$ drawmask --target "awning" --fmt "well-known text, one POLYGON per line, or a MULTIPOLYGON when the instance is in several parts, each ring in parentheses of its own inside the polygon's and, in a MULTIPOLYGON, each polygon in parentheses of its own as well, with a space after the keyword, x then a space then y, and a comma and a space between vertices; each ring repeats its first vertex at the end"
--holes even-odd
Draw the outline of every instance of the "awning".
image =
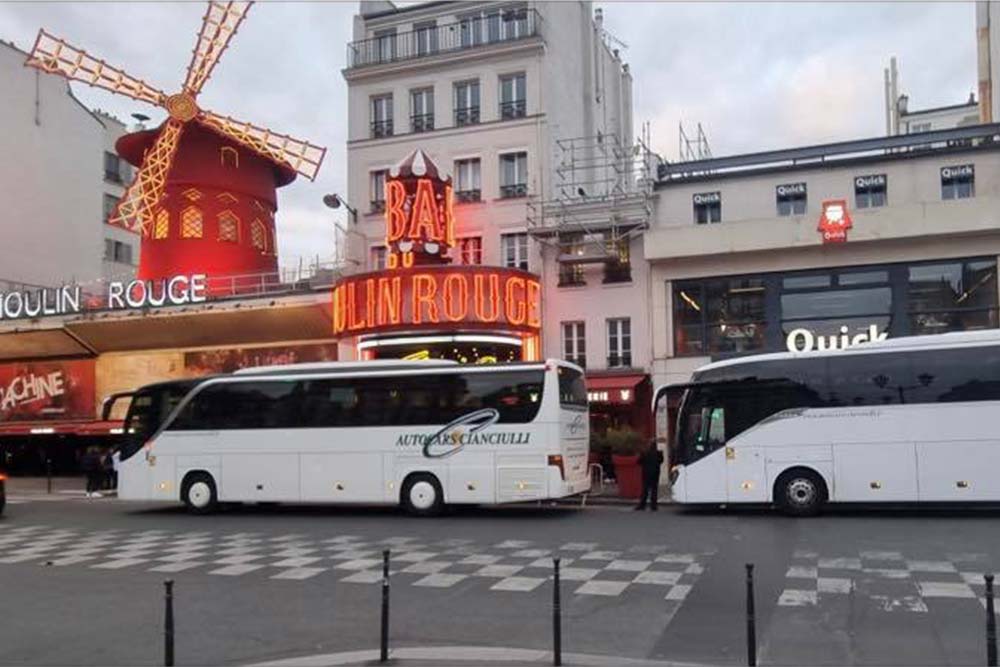
POLYGON ((115 420, 103 421, 95 420, 93 421, 54 421, 12 422, 0 423, 0 437, 34 435, 68 435, 91 436, 104 436, 121 434, 124 422, 115 420))
POLYGON ((648 379, 648 375, 640 374, 634 375, 602 376, 587 377, 586 381, 589 403, 603 403, 629 405, 634 403, 636 398, 636 388, 639 384, 648 379))

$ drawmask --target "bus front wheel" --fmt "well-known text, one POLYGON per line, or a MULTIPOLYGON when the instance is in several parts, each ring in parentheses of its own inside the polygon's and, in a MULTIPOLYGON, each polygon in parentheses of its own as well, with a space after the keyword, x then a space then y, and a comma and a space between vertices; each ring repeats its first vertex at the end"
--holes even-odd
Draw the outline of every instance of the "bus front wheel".
POLYGON ((189 511, 195 514, 207 514, 213 512, 217 507, 217 492, 213 478, 208 473, 193 473, 186 477, 182 489, 182 499, 189 511))
POLYGON ((441 513, 444 505, 442 488, 436 477, 425 473, 418 473, 408 477, 403 486, 401 496, 401 503, 403 507, 409 514, 419 516, 433 516, 441 513))
POLYGON ((827 499, 827 492, 825 483, 819 475, 811 470, 800 468, 787 471, 781 475, 775 485, 775 501, 784 513, 791 516, 813 516, 819 513, 827 499))

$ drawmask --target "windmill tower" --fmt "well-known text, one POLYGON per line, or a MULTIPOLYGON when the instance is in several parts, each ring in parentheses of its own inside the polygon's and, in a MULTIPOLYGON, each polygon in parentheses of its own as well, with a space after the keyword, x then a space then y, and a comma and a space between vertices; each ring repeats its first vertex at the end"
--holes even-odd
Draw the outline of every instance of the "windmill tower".
POLYGON ((41 30, 25 65, 164 108, 169 115, 160 127, 123 136, 115 145, 119 154, 139 169, 111 216, 110 222, 142 235, 138 278, 157 279, 181 274, 204 273, 210 277, 258 274, 277 271, 275 222, 276 189, 293 181, 298 173, 314 181, 325 154, 324 148, 198 107, 197 97, 245 16, 252 2, 223 2, 211 0, 208 6, 181 91, 170 95, 41 30))

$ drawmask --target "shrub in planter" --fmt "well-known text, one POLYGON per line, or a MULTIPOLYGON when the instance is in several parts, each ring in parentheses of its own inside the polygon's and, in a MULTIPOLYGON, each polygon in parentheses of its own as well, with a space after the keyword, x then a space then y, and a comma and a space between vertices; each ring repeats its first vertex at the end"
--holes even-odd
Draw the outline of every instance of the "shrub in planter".
POLYGON ((615 474, 618 483, 619 495, 624 498, 639 498, 642 488, 642 475, 639 463, 639 453, 642 441, 641 435, 631 429, 609 429, 606 436, 611 448, 615 474))

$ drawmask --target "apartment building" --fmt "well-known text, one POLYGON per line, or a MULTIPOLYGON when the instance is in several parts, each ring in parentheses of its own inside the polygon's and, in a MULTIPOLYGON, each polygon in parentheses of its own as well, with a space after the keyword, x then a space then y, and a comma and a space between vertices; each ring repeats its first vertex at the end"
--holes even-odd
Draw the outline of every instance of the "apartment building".
POLYGON ((134 278, 139 258, 140 239, 138 234, 107 223, 116 205, 133 177, 134 171, 130 164, 118 155, 115 148, 115 142, 130 130, 125 123, 112 115, 96 110, 96 114, 105 128, 103 154, 103 184, 102 213, 104 240, 104 250, 102 266, 102 277, 107 280, 130 280, 134 278))

